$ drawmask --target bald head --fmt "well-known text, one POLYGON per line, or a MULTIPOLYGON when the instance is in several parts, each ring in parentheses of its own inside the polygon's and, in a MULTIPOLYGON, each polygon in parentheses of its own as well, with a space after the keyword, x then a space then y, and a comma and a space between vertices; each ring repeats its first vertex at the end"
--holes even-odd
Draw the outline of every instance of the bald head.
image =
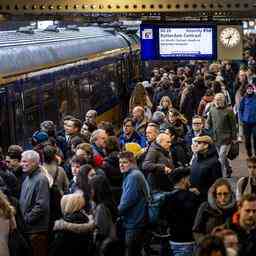
POLYGON ((225 105, 225 97, 223 93, 217 93, 214 98, 215 106, 218 108, 223 108, 225 105))
POLYGON ((139 121, 143 119, 144 117, 144 108, 141 106, 137 106, 133 108, 132 114, 133 118, 135 121, 139 121))

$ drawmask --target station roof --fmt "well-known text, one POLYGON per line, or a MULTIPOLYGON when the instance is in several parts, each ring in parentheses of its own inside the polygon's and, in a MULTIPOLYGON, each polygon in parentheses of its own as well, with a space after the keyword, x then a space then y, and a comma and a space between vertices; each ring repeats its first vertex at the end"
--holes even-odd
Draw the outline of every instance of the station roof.
POLYGON ((256 0, 224 0, 220 1, 206 0, 137 0, 100 0, 94 1, 90 0, 86 1, 80 0, 47 0, 43 1, 33 0, 1 0, 0 5, 0 13, 12 15, 23 15, 25 14, 41 16, 46 15, 53 16, 74 14, 88 16, 92 17, 109 14, 122 16, 137 17, 135 18, 146 16, 162 14, 173 17, 202 17, 206 16, 217 17, 227 17, 225 18, 237 17, 242 18, 255 17, 256 13, 256 0))

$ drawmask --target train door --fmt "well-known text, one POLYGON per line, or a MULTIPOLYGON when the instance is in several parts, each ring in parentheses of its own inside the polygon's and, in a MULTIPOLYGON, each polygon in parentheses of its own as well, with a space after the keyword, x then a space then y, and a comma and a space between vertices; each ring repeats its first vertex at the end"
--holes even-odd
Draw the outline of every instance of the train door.
POLYGON ((1 88, 0 91, 0 146, 5 150, 7 149, 11 142, 10 133, 10 124, 9 119, 8 102, 7 91, 5 88, 1 88))
POLYGON ((25 141, 25 147, 29 146, 30 142, 30 139, 33 133, 40 128, 40 120, 42 120, 42 114, 40 110, 39 96, 38 81, 29 81, 29 80, 24 82, 23 87, 24 108, 24 131, 26 140, 25 141))
POLYGON ((24 146, 24 104, 23 100, 22 89, 20 85, 20 84, 19 80, 18 82, 8 88, 9 113, 10 129, 9 131, 10 133, 11 144, 16 144, 24 146))
POLYGON ((85 73, 81 75, 83 76, 82 77, 79 81, 79 85, 80 101, 80 107, 81 111, 82 119, 83 120, 86 113, 90 108, 91 104, 91 97, 93 89, 93 87, 89 82, 88 75, 89 74, 85 73))

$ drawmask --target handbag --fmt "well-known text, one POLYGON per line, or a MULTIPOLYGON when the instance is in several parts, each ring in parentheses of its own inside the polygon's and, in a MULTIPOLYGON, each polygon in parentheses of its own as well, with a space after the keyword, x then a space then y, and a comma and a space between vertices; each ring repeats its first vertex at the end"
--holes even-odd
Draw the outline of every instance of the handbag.
POLYGON ((237 142, 232 142, 230 148, 230 149, 227 155, 228 159, 232 160, 238 157, 239 153, 239 143, 237 142))

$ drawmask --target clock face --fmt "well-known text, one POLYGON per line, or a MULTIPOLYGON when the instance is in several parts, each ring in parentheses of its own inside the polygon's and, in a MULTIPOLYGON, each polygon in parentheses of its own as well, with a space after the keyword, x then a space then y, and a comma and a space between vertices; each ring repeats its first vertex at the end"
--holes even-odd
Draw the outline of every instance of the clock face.
POLYGON ((236 28, 232 27, 227 27, 222 30, 220 34, 220 41, 224 47, 228 48, 232 48, 238 45, 241 39, 241 37, 239 32, 236 28))

